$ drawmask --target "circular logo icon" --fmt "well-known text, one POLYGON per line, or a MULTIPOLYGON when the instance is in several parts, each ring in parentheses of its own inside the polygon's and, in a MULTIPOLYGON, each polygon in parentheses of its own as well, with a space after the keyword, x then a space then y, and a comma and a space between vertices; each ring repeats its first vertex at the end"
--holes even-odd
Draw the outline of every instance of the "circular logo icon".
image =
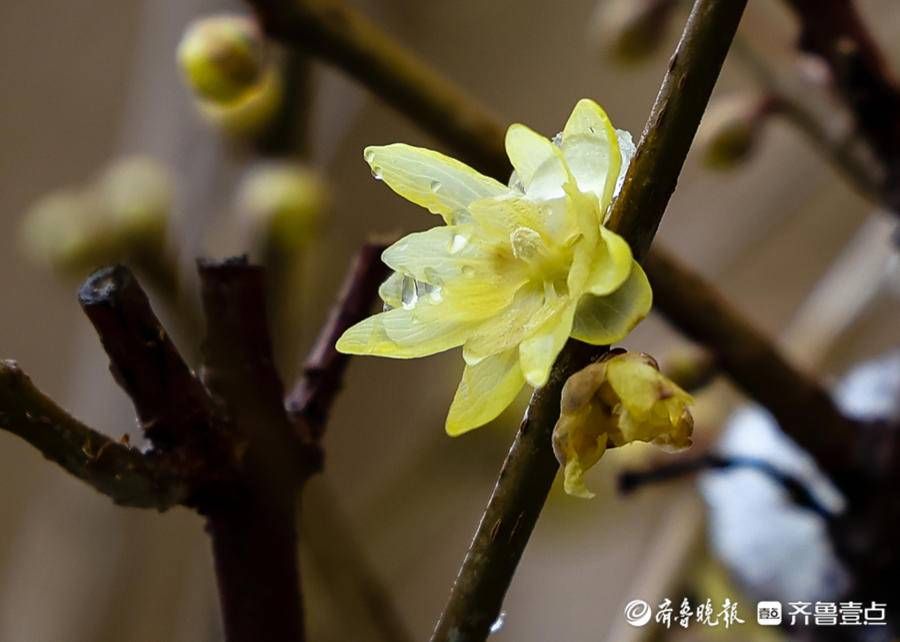
POLYGON ((631 626, 638 627, 645 626, 650 620, 652 616, 650 604, 643 600, 637 599, 631 601, 625 606, 624 613, 626 620, 631 626))

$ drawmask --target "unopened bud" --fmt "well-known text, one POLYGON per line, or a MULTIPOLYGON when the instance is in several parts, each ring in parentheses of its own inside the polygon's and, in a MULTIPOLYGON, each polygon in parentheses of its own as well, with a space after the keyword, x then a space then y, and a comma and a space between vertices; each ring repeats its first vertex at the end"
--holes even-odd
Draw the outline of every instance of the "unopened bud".
POLYGON ((154 160, 144 157, 131 157, 120 160, 108 168, 99 178, 96 187, 109 215, 109 224, 115 231, 119 244, 125 247, 134 247, 139 244, 148 247, 159 247, 166 235, 173 199, 171 180, 165 168, 154 160))
POLYGON ((640 62, 652 55, 660 47, 673 10, 677 4, 675 0, 600 0, 594 19, 596 36, 602 49, 617 62, 630 64, 640 62))
POLYGON ((239 190, 239 207, 248 220, 268 241, 285 248, 295 248, 303 244, 314 234, 322 215, 328 204, 328 194, 325 185, 317 172, 301 164, 289 162, 273 162, 258 166, 248 173, 239 190))
POLYGON ((177 55, 180 66, 189 85, 202 100, 223 104, 235 101, 254 89, 260 81, 266 68, 266 55, 265 44, 256 23, 248 17, 236 15, 217 15, 199 19, 189 25, 179 45, 177 55))
POLYGON ((83 187, 63 189, 38 200, 27 213, 22 223, 21 232, 24 249, 36 261, 66 273, 80 274, 104 264, 125 260, 140 255, 161 254, 164 248, 172 198, 168 177, 164 169, 148 159, 129 158, 112 165, 96 181, 83 187))
POLYGON ((771 100, 765 97, 741 94, 731 96, 714 102, 709 108, 702 121, 697 138, 697 144, 703 150, 702 163, 711 169, 722 170, 732 169, 749 159, 757 147, 762 127, 772 110, 773 104, 771 100))
POLYGON ((283 91, 282 77, 275 65, 264 72, 263 76, 254 88, 235 101, 222 104, 209 101, 197 101, 198 110, 206 121, 229 136, 237 138, 252 138, 265 131, 277 113, 282 103, 283 91))

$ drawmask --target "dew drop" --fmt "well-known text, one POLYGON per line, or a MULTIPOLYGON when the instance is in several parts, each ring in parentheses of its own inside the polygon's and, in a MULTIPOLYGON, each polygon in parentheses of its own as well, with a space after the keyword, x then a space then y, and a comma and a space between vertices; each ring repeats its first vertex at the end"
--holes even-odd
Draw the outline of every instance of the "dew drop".
POLYGON ((468 210, 464 209, 458 209, 451 214, 450 219, 450 223, 454 225, 464 225, 472 223, 472 217, 468 210))
POLYGON ((408 275, 404 275, 401 284, 401 300, 403 308, 407 310, 413 309, 417 304, 419 295, 418 292, 418 285, 414 278, 408 275))
POLYGON ((461 270, 462 274, 467 277, 473 277, 475 274, 475 269, 470 265, 464 265, 461 270))
POLYGON ((377 180, 383 180, 382 170, 380 166, 372 165, 371 168, 372 172, 372 176, 377 180))
POLYGON ((468 239, 463 235, 459 234, 455 234, 451 242, 449 250, 450 254, 455 254, 459 252, 466 247, 468 243, 468 239))
POLYGON ((373 161, 375 155, 375 151, 371 148, 367 148, 364 152, 364 158, 367 163, 371 164, 373 161))
POLYGON ((442 185, 440 181, 434 180, 430 182, 430 190, 435 193, 439 191, 442 187, 442 185))
POLYGON ((498 633, 503 627, 505 622, 506 616, 505 612, 501 611, 498 617, 492 624, 489 630, 489 633, 492 634, 498 633))

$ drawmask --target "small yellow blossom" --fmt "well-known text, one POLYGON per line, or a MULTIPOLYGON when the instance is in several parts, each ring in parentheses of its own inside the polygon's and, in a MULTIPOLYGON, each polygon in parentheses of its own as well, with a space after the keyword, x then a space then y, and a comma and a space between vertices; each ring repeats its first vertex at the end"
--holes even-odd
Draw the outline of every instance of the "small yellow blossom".
POLYGON ((594 496, 584 485, 583 474, 600 459, 608 447, 617 447, 637 441, 647 442, 673 450, 690 447, 693 422, 688 406, 693 402, 691 396, 662 374, 652 358, 640 353, 618 353, 587 367, 568 378, 562 393, 560 417, 553 431, 553 445, 556 456, 564 470, 564 484, 566 492, 572 495, 589 498, 594 496))
POLYGON ((602 226, 634 148, 628 133, 615 130, 603 110, 587 98, 576 105, 563 131, 553 142, 522 125, 511 125, 506 136, 506 151, 515 170, 508 186, 482 175, 462 163, 433 151, 400 144, 367 148, 364 155, 375 176, 400 195, 442 217, 444 224, 403 238, 383 252, 383 261, 395 271, 379 290, 388 310, 351 327, 336 344, 340 352, 416 359, 462 345, 466 367, 446 420, 447 433, 457 435, 491 421, 512 402, 526 382, 535 387, 546 384, 552 364, 569 336, 599 346, 619 341, 649 312, 652 296, 648 282, 625 240, 602 226))

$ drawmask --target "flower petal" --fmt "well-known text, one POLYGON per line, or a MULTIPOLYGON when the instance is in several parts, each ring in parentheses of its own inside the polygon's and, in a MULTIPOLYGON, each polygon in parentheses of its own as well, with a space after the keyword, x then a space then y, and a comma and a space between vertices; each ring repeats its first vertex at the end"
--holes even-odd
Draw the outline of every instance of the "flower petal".
POLYGON ((467 363, 473 364, 488 356, 514 348, 526 338, 532 334, 569 301, 568 297, 558 296, 551 300, 546 300, 543 287, 530 283, 520 289, 510 305, 500 313, 485 320, 477 326, 465 344, 463 354, 467 363))
POLYGON ((489 247, 475 239, 471 239, 471 233, 460 226, 438 226, 425 231, 406 235, 387 248, 382 254, 382 261, 397 272, 410 275, 417 280, 436 285, 442 285, 444 281, 462 275, 464 268, 470 268, 485 271, 494 271, 491 263, 492 257, 489 247))
POLYGON ((621 164, 621 155, 618 143, 617 133, 603 109, 591 99, 582 99, 577 103, 564 128, 561 146, 563 153, 580 191, 594 193, 600 201, 604 211, 611 200, 618 177, 621 164))
POLYGON ((449 411, 445 427, 448 434, 456 436, 485 424, 498 416, 515 398, 525 383, 518 361, 518 351, 513 349, 486 358, 475 365, 467 365, 449 411))
POLYGON ((507 192, 508 188, 498 181, 483 175, 461 162, 434 151, 402 144, 392 144, 385 146, 370 146, 365 149, 364 156, 376 177, 384 181, 391 189, 404 198, 443 217, 446 222, 452 223, 454 214, 467 208, 471 202, 483 198, 500 195, 507 192))
POLYGON ((609 295, 623 284, 632 270, 633 259, 631 250, 627 242, 619 235, 605 228, 600 229, 601 238, 596 251, 586 285, 586 290, 592 294, 600 296, 609 295))
POLYGON ((546 384, 552 366, 570 334, 576 306, 570 303, 551 318, 532 336, 522 341, 519 347, 520 365, 526 380, 532 387, 540 387, 546 384))
POLYGON ((631 331, 649 312, 652 302, 652 292, 645 273, 637 262, 633 263, 628 279, 616 290, 611 294, 606 296, 584 295, 579 302, 574 321, 572 336, 582 341, 595 345, 607 345, 619 341, 631 331))
POLYGON ((341 336, 336 345, 337 351, 348 354, 371 355, 405 359, 432 355, 463 344, 473 328, 472 324, 444 318, 438 305, 422 304, 410 310, 398 308, 372 316, 351 327, 341 336))
POLYGON ((398 308, 402 306, 402 291, 404 276, 397 272, 392 272, 386 280, 381 285, 378 290, 379 296, 384 303, 392 308, 398 308))
POLYGON ((564 196, 563 186, 570 180, 571 175, 561 152, 550 140, 527 127, 520 124, 514 124, 508 129, 505 141, 507 154, 530 199, 548 200, 564 196))

